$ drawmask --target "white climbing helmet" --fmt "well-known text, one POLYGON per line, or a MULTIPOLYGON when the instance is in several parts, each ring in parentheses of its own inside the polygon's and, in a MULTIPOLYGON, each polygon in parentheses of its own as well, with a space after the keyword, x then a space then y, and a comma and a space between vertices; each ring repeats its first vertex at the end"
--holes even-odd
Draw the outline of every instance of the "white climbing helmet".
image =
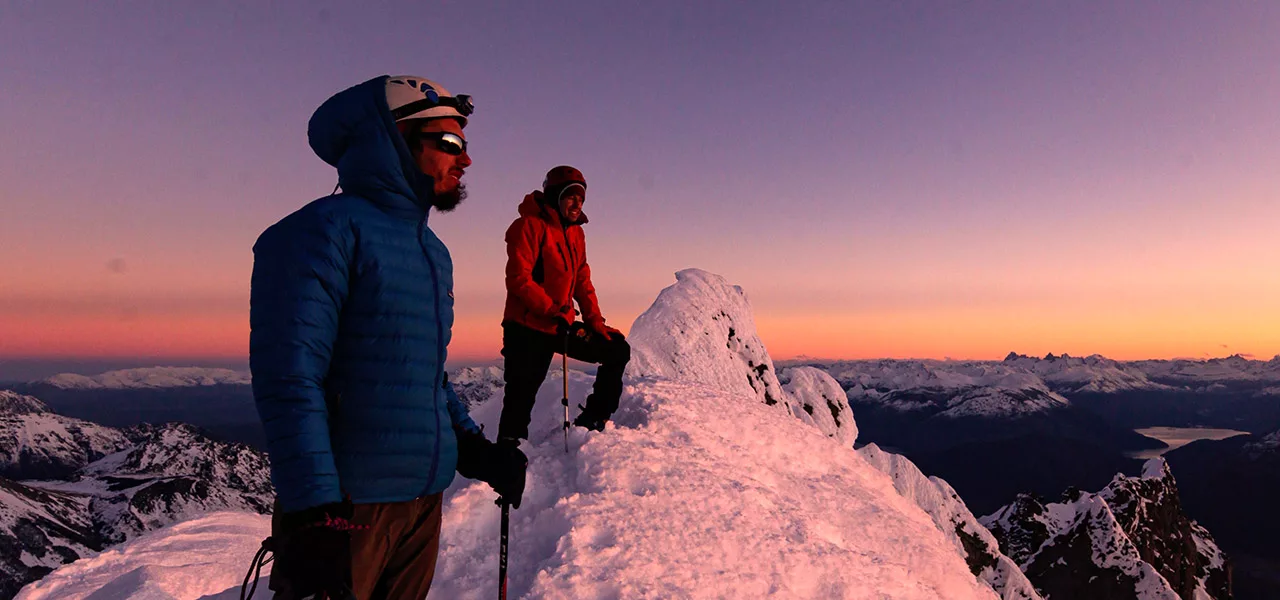
POLYGON ((386 82, 386 98, 394 120, 398 122, 410 119, 455 118, 465 127, 468 116, 474 111, 470 95, 453 96, 444 87, 433 81, 422 77, 406 75, 402 76, 391 76, 386 82))

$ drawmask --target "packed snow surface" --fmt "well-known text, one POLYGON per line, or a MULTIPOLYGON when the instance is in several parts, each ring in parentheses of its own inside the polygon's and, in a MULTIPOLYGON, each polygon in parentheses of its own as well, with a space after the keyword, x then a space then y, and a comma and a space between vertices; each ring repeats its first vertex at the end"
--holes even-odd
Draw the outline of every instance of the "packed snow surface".
MULTIPOLYGON (((60 568, 42 580, 26 586, 17 596, 17 600, 133 600, 226 599, 239 598, 240 582, 263 538, 269 535, 270 517, 251 513, 223 512, 208 515, 146 534, 94 556, 81 559, 60 568)), ((271 597, 264 580, 254 598, 264 600, 271 597)))
MULTIPOLYGON (((528 487, 522 508, 512 511, 509 588, 511 598, 835 598, 954 599, 999 597, 970 573, 960 552, 923 511, 896 491, 891 480, 853 451, 813 427, 755 401, 696 384, 657 379, 629 383, 621 410, 603 434, 573 428, 565 453, 558 373, 540 391, 531 442, 523 446, 531 459, 528 487)), ((264 516, 219 513, 141 536, 96 557, 78 560, 24 590, 23 599, 68 598, 135 598, 197 598, 226 591, 230 599, 268 526, 264 516)), ((439 564, 431 598, 490 598, 496 588, 499 512, 489 486, 459 478, 447 493, 439 564)), ((492 432, 501 404, 491 401, 473 413, 492 432)), ((571 371, 571 396, 580 399, 589 390, 590 376, 571 371)))

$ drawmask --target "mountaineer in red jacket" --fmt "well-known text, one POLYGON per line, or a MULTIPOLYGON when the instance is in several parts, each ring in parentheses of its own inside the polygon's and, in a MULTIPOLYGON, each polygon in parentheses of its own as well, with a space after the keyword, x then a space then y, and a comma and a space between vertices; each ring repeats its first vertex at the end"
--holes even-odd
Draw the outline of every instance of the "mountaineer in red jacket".
POLYGON ((601 313, 586 258, 583 205, 587 191, 584 175, 571 166, 559 166, 548 171, 541 190, 527 195, 519 207, 519 216, 507 230, 506 301, 503 322, 504 402, 498 434, 500 442, 517 443, 526 438, 537 391, 544 380, 554 354, 566 352, 571 359, 600 364, 593 389, 574 424, 600 432, 618 406, 624 369, 630 358, 630 347, 620 331, 607 325, 601 313), (575 299, 584 321, 575 324, 575 299))

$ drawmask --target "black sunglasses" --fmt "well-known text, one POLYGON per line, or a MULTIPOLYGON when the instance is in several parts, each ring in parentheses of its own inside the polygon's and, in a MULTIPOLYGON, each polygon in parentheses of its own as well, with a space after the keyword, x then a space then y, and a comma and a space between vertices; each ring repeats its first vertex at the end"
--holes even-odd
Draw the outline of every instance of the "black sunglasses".
POLYGON ((418 135, 420 139, 433 141, 437 149, 451 155, 460 155, 467 151, 467 141, 460 136, 454 133, 438 131, 432 132, 421 131, 418 135))

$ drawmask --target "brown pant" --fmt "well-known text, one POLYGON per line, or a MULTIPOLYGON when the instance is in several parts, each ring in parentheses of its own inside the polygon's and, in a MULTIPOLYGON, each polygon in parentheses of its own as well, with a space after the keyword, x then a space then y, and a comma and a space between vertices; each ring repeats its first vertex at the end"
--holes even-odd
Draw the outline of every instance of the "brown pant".
POLYGON ((395 503, 355 504, 351 523, 369 528, 353 531, 351 535, 352 575, 353 590, 358 600, 420 600, 425 598, 432 582, 437 558, 441 523, 442 494, 436 494, 404 502, 395 503))

